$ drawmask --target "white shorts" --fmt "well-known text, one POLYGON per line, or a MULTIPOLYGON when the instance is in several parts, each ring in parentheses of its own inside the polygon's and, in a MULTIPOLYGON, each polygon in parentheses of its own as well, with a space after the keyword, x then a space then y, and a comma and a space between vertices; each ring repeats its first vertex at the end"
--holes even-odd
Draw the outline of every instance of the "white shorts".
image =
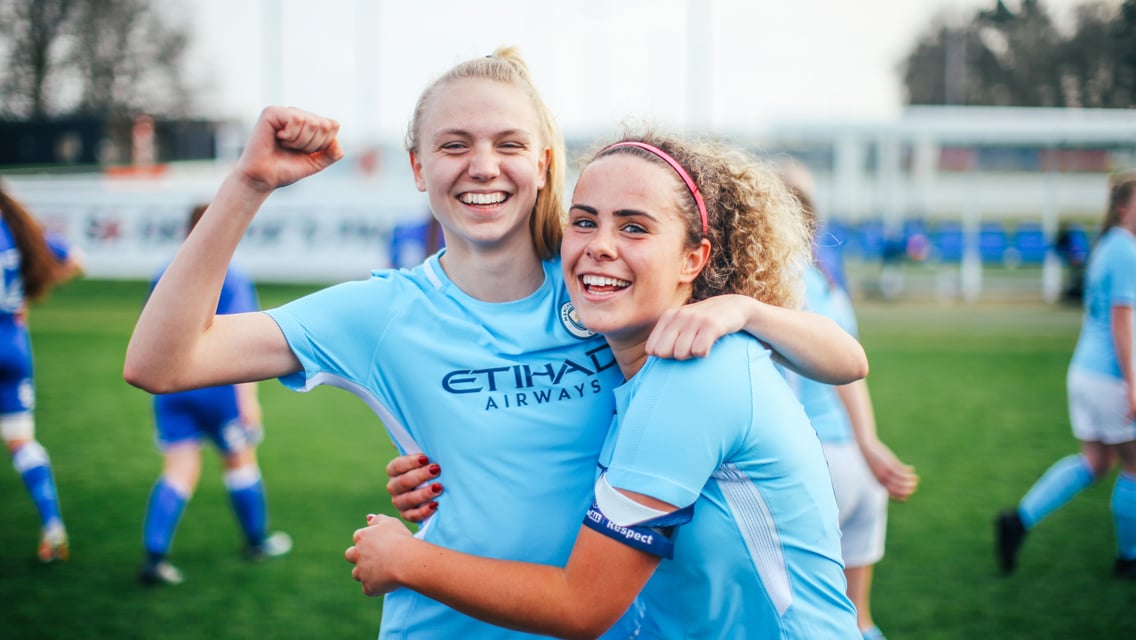
POLYGON ((846 567, 859 567, 875 564, 883 557, 886 535, 888 496, 886 489, 875 479, 855 442, 822 443, 825 458, 828 462, 838 509, 839 524, 842 532, 841 542, 843 559, 846 567))
POLYGON ((1080 367, 1070 367, 1067 376, 1068 403, 1073 434, 1079 441, 1109 444, 1125 443, 1136 440, 1136 422, 1127 419, 1127 402, 1125 385, 1122 379, 1087 370, 1080 367))
POLYGON ((0 415, 0 436, 6 442, 26 440, 35 440, 35 425, 33 414, 29 411, 0 415))

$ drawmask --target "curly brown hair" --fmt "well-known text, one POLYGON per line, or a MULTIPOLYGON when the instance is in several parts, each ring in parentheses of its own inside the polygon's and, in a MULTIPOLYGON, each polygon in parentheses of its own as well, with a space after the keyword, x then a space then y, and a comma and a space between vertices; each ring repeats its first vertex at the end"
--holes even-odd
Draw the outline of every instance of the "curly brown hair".
MULTIPOLYGON (((803 214, 800 202, 768 164, 738 148, 717 140, 684 138, 671 134, 649 131, 639 134, 625 134, 618 142, 642 142, 663 150, 689 173, 701 193, 707 210, 708 228, 705 237, 711 242, 711 251, 707 264, 694 282, 691 302, 730 293, 747 295, 766 303, 796 309, 803 301, 802 273, 810 260, 812 225, 803 214)), ((687 247, 695 248, 703 237, 700 216, 692 193, 676 173, 674 193, 686 215, 687 247)), ((592 155, 591 160, 614 154, 629 154, 671 169, 655 154, 637 147, 614 147, 608 145, 592 155)))
POLYGON ((53 286, 62 280, 62 265, 48 246, 44 231, 28 210, 18 201, 0 183, 0 216, 9 229, 20 255, 20 264, 25 300, 36 301, 47 295, 53 286))
POLYGON ((408 126, 405 142, 406 150, 417 152, 419 145, 419 127, 424 111, 438 88, 449 82, 466 79, 486 79, 519 88, 528 95, 541 123, 542 141, 551 151, 546 173, 545 186, 539 190, 530 223, 530 231, 537 254, 544 260, 559 255, 565 217, 564 205, 566 152, 563 138, 552 113, 544 102, 532 81, 528 67, 516 47, 500 47, 492 55, 472 59, 458 64, 435 80, 421 93, 408 126))

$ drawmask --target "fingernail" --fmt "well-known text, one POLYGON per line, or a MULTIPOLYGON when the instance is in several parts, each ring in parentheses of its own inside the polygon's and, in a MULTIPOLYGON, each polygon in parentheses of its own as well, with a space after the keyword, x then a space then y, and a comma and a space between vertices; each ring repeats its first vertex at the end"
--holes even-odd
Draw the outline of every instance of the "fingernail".
POLYGON ((429 462, 429 458, 425 455, 421 455, 418 457, 418 461, 419 465, 425 465, 429 462))
POLYGON ((368 524, 372 524, 376 517, 374 514, 368 514, 366 517, 366 521, 368 524))
POLYGON ((436 494, 440 494, 442 491, 442 486, 436 483, 430 486, 430 488, 432 493, 436 494))
POLYGON ((428 509, 431 511, 436 511, 438 507, 438 503, 436 502, 432 502, 428 505, 428 509))
POLYGON ((440 465, 436 464, 432 464, 429 468, 429 472, 433 475, 438 475, 440 472, 440 465))

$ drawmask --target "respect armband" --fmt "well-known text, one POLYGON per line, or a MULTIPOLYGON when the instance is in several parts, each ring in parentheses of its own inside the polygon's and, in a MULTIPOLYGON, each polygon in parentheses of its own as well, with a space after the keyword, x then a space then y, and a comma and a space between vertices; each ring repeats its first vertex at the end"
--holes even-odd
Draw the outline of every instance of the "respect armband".
POLYGON ((672 560, 674 553, 674 537, 675 527, 689 522, 693 516, 694 508, 693 504, 673 512, 628 526, 620 525, 610 520, 601 510, 595 500, 585 516, 584 523, 588 528, 627 545, 650 554, 672 560))

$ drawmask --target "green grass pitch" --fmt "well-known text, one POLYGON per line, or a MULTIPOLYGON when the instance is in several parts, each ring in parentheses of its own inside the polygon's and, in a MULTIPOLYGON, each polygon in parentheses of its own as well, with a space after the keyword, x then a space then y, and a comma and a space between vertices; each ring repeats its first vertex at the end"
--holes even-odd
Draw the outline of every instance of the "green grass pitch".
MULTIPOLYGON (((335 388, 298 395, 271 381, 261 386, 267 438, 259 451, 268 489, 272 527, 291 532, 297 547, 287 558, 249 566, 240 556, 240 538, 223 490, 216 456, 207 451, 201 482, 174 541, 172 560, 187 573, 187 583, 177 588, 145 589, 135 581, 145 500, 161 465, 152 440, 149 396, 121 381, 122 356, 147 287, 141 282, 80 281, 65 286, 31 311, 38 391, 37 430, 51 456, 72 541, 72 561, 46 567, 34 561, 38 518, 11 465, 0 476, 0 638, 373 638, 378 629, 382 603, 362 595, 341 555, 367 512, 390 512, 383 468, 394 452, 377 420, 360 401, 335 388)), ((878 566, 873 597, 876 620, 892 640, 1126 637, 1133 627, 1136 584, 1112 579, 1113 535, 1108 505, 1112 478, 1088 490, 1030 534, 1015 577, 998 576, 992 550, 992 516, 1013 503, 1052 461, 1077 449, 1067 424, 1064 375, 1080 321, 1078 309, 1037 305, 892 305, 873 303, 859 307, 862 338, 873 368, 869 377, 881 435, 904 459, 917 466, 923 483, 909 503, 891 505, 887 558, 878 566)), ((260 286, 262 305, 272 306, 305 292, 302 287, 260 286)))

